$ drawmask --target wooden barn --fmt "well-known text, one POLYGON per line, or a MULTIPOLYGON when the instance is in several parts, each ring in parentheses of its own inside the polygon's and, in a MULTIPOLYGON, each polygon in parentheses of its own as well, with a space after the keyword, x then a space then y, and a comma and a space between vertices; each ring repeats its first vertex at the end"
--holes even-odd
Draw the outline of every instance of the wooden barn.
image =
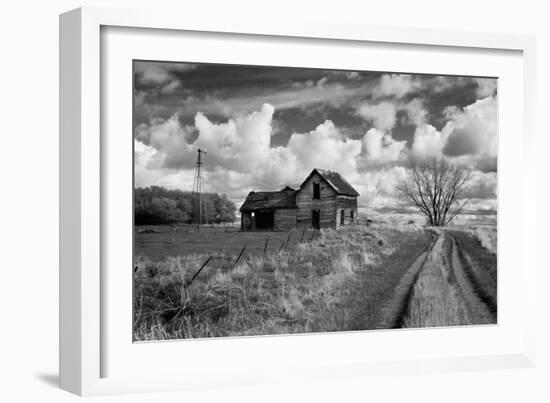
POLYGON ((294 228, 336 228, 353 223, 357 217, 357 198, 359 194, 339 173, 315 168, 307 177, 297 190, 287 186, 283 190, 267 192, 250 192, 240 209, 241 215, 241 227, 242 231, 265 230, 285 231, 294 228))

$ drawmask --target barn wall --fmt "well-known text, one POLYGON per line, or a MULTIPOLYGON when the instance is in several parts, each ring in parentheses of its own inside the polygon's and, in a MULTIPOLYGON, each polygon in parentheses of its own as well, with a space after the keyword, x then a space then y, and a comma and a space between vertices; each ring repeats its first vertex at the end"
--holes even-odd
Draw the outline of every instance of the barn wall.
POLYGON ((241 230, 244 231, 249 231, 254 229, 253 226, 253 220, 250 212, 242 212, 241 215, 241 230))
POLYGON ((338 195, 336 199, 336 226, 339 227, 341 226, 341 211, 344 210, 344 225, 348 225, 352 223, 357 220, 357 198, 348 196, 338 195), (351 211, 355 212, 354 213, 354 218, 352 222, 351 215, 351 211))
POLYGON ((296 223, 297 209, 275 209, 274 224, 274 230, 279 231, 285 231, 290 230, 296 227, 296 223))
POLYGON ((321 176, 316 173, 314 173, 296 194, 297 216, 297 226, 302 227, 312 227, 312 210, 316 209, 320 209, 320 228, 335 227, 336 225, 335 217, 336 213, 336 193, 321 176), (313 200, 313 185, 316 181, 320 184, 320 200, 313 200))

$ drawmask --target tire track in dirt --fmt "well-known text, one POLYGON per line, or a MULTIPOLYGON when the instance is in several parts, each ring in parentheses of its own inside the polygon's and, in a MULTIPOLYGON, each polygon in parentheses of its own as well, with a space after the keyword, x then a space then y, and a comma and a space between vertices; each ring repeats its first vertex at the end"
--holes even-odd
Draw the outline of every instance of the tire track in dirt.
POLYGON ((448 233, 448 241, 450 248, 447 258, 449 259, 459 287, 467 304, 472 324, 487 324, 496 323, 497 317, 497 303, 496 286, 488 273, 476 265, 465 249, 461 245, 457 238, 452 233, 448 233))
POLYGON ((432 231, 430 231, 433 237, 432 241, 427 245, 425 249, 416 259, 401 279, 396 289, 393 297, 384 314, 384 318, 382 329, 401 328, 403 319, 406 315, 414 286, 418 278, 420 272, 424 266, 426 261, 438 239, 438 234, 432 231))
MULTIPOLYGON (((432 232, 435 236, 432 241, 413 263, 403 277, 396 289, 390 304, 385 311, 384 328, 399 328, 404 327, 414 295, 415 286, 423 270, 428 270, 427 262, 440 261, 442 271, 446 277, 448 287, 462 300, 464 313, 467 317, 467 324, 471 325, 480 324, 491 324, 496 323, 497 316, 496 293, 496 286, 488 273, 478 266, 461 245, 460 241, 450 232, 443 230, 439 233, 432 232), (444 246, 435 251, 434 247, 438 241, 444 246), (435 252, 444 256, 434 256, 435 252)), ((441 322, 441 326, 450 325, 441 322)))
POLYGON ((466 325, 470 323, 467 306, 458 287, 455 271, 446 257, 446 247, 448 240, 444 230, 438 229, 438 237, 434 246, 428 255, 420 271, 414 284, 407 304, 407 308, 403 314, 401 320, 400 327, 416 327, 414 328, 466 325))

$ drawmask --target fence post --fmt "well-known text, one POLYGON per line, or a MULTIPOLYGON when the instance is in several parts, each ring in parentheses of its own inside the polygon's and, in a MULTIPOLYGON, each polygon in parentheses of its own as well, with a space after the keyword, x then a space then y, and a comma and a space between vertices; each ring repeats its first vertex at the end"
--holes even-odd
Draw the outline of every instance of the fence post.
POLYGON ((267 237, 265 243, 264 248, 264 252, 263 250, 264 256, 266 252, 268 247, 269 237, 267 237))
POLYGON ((212 256, 210 256, 203 264, 199 269, 193 276, 185 285, 184 287, 188 287, 198 275, 208 263, 212 258, 212 256))
POLYGON ((240 259, 243 254, 245 250, 247 245, 245 244, 240 253, 235 261, 233 265, 233 269, 234 268, 240 259))
POLYGON ((287 247, 292 234, 292 232, 289 232, 289 234, 285 243, 285 248, 287 247))

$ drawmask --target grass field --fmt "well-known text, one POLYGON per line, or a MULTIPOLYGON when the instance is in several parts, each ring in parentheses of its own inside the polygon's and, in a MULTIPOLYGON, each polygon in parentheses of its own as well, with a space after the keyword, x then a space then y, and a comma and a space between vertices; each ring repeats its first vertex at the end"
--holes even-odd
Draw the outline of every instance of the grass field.
POLYGON ((490 295, 492 272, 496 273, 496 256, 481 244, 494 235, 491 230, 476 231, 471 228, 454 228, 452 233, 461 254, 459 262, 445 267, 447 238, 432 230, 418 225, 375 223, 368 225, 355 225, 338 230, 273 232, 240 232, 237 228, 215 227, 204 228, 180 227, 176 231, 170 227, 139 227, 136 233, 134 279, 134 339, 138 341, 169 339, 375 329, 393 327, 415 327, 468 324, 479 303, 475 294, 482 285, 490 295), (480 283, 464 292, 453 281, 457 269, 465 285, 475 273, 480 283), (467 261, 476 266, 465 271, 461 264, 467 261))
POLYGON ((412 258, 410 247, 420 249, 424 247, 424 232, 413 225, 405 230, 388 227, 375 228, 356 226, 337 231, 273 233, 242 233, 219 228, 185 234, 193 241, 179 247, 191 251, 194 243, 202 246, 199 251, 159 260, 159 253, 152 247, 148 248, 149 257, 140 256, 136 258, 136 270, 134 274, 134 336, 136 340, 268 334, 363 329, 377 327, 374 308, 383 306, 383 302, 391 293, 391 285, 399 279, 398 259, 403 271, 409 263, 398 256, 391 265, 388 258, 399 249, 412 258), (191 284, 186 285, 209 256, 214 256, 191 284), (239 262, 234 262, 245 243, 247 247, 239 262), (273 242, 264 255, 265 241, 267 237, 273 242), (213 245, 222 239, 225 246, 216 250, 213 245), (385 272, 381 268, 384 262, 393 269, 385 272), (198 239, 205 238, 204 244, 211 243, 205 250, 198 239), (368 283, 370 292, 365 292, 364 287, 368 283), (404 244, 409 248, 398 248, 404 244))
POLYGON ((294 247, 302 238, 302 242, 310 240, 315 234, 312 230, 302 231, 278 232, 270 231, 248 232, 241 232, 239 227, 231 226, 203 226, 197 231, 197 226, 181 226, 177 227, 167 226, 142 226, 136 227, 135 236, 135 255, 149 258, 153 260, 165 259, 167 257, 182 256, 192 254, 224 254, 228 255, 237 254, 246 245, 248 253, 263 253, 267 243, 267 251, 276 253, 284 242, 289 247, 294 247))

